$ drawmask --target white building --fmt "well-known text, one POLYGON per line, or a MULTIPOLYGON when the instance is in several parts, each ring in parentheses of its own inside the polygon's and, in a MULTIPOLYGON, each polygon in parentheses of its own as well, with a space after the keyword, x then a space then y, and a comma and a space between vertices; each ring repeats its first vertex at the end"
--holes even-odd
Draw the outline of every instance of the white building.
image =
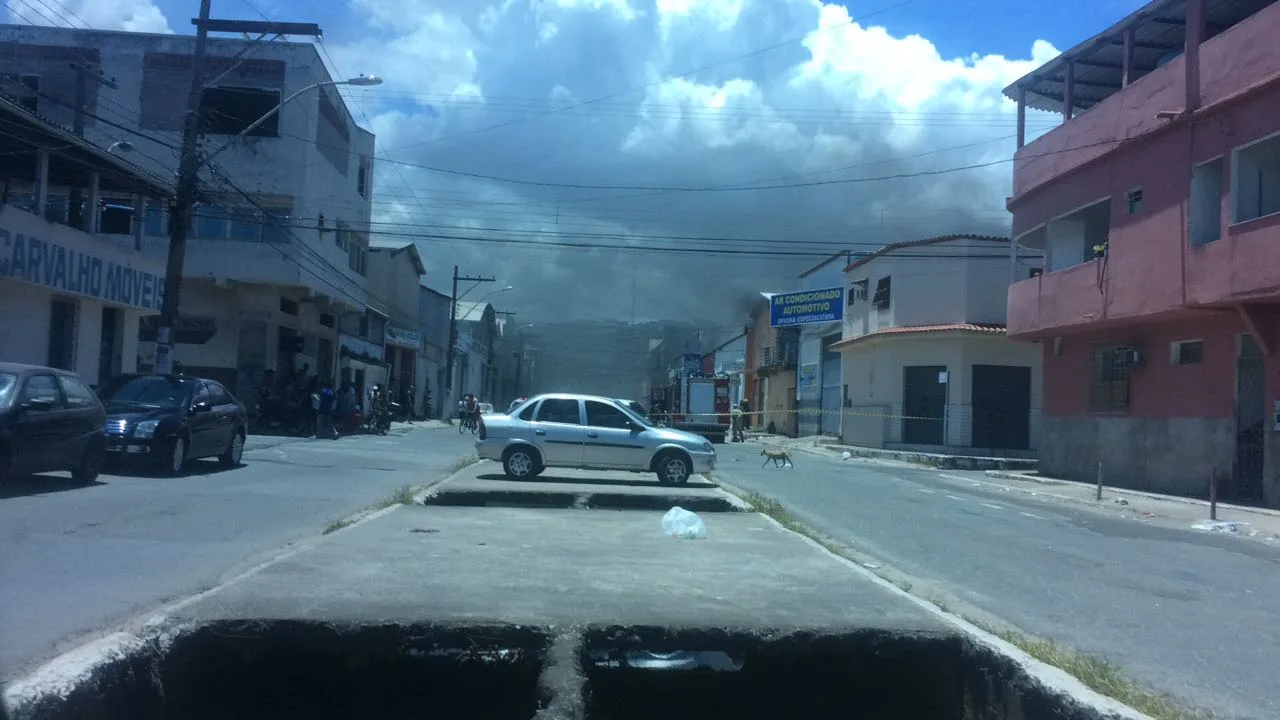
POLYGON ((371 287, 378 289, 379 305, 389 318, 385 333, 385 358, 388 365, 389 385, 397 402, 408 401, 413 408, 419 407, 423 385, 418 366, 418 358, 423 348, 423 339, 419 329, 419 311, 421 282, 426 273, 425 266, 415 244, 410 241, 375 241, 370 244, 367 276, 371 287), (411 386, 414 391, 413 398, 407 398, 406 394, 411 386))
MULTIPOLYGON (((832 347, 842 339, 843 326, 841 322, 800 325, 797 378, 798 435, 840 435, 842 397, 842 364, 840 352, 832 347)), ((848 251, 841 251, 802 274, 796 290, 816 290, 842 287, 844 283, 843 271, 851 256, 848 251)))
POLYGON ((419 385, 422 396, 417 411, 427 417, 440 418, 447 417, 451 405, 445 396, 446 382, 446 349, 448 345, 449 331, 450 296, 427 287, 425 278, 419 290, 419 331, 423 341, 419 362, 419 385))
POLYGON ((164 199, 172 196, 172 184, 36 116, 18 104, 0 98, 0 163, 4 176, 4 192, 0 202, 0 361, 52 366, 76 372, 92 386, 116 374, 136 371, 139 320, 158 313, 164 289, 164 265, 134 248, 141 240, 141 224, 133 237, 130 226, 115 227, 112 208, 104 207, 103 196, 127 196, 130 208, 138 198, 164 199), (74 190, 86 208, 97 208, 72 227, 69 200, 74 190), (125 230, 123 239, 104 231, 125 230))
MULTIPOLYGON (((203 194, 191 227, 173 356, 191 372, 220 380, 242 397, 251 396, 267 367, 286 375, 305 366, 327 380, 338 376, 339 345, 382 344, 383 338, 365 335, 339 339, 340 317, 363 317, 368 300, 365 290, 374 136, 357 125, 334 87, 308 90, 212 161, 201 173, 203 194)), ((10 95, 30 92, 30 102, 56 122, 72 125, 77 78, 73 63, 114 80, 114 87, 87 80, 85 136, 103 146, 125 139, 136 149, 128 157, 164 177, 174 177, 183 116, 191 78, 193 36, 134 33, 0 25, 0 81, 10 95)), ((210 37, 202 118, 202 149, 212 153, 296 91, 331 80, 313 44, 210 37)), ((143 252, 161 260, 167 249, 165 208, 156 203, 147 208, 143 252)), ((142 324, 143 367, 149 366, 155 320, 142 324)), ((352 328, 371 326, 357 320, 352 328)))
MULTIPOLYGON (((1017 453, 1037 447, 1041 401, 1041 347, 1007 338, 1005 330, 1007 289, 1010 283, 1009 238, 954 235, 892 244, 853 260, 845 269, 847 300, 843 339, 833 347, 843 355, 843 378, 849 390, 841 437, 849 444, 872 447, 971 448, 973 453, 1017 453)), ((1039 255, 1019 257, 1017 277, 1025 277, 1042 263, 1039 255)))
POLYGON ((491 402, 495 372, 491 361, 498 332, 496 311, 488 302, 457 302, 456 309, 457 338, 453 385, 454 403, 466 393, 475 393, 483 402, 491 402))

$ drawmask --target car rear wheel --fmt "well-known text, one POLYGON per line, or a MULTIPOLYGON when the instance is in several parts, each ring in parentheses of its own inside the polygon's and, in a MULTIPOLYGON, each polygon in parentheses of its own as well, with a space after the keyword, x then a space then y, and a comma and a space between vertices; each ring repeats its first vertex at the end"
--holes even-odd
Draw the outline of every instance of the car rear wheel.
POLYGON ((104 448, 101 442, 91 442, 85 450, 78 465, 71 470, 72 478, 76 481, 82 483, 90 483, 95 482, 100 473, 105 454, 104 448))
POLYGON ((534 477, 541 472, 540 464, 533 450, 521 447, 511 449, 504 455, 503 462, 504 474, 513 479, 525 479, 534 477))
POLYGON ((660 457, 656 465, 656 473, 660 483, 668 485, 679 485, 687 483, 691 473, 691 464, 688 458, 677 452, 668 452, 660 457))
POLYGON ((170 454, 167 460, 165 470, 171 475, 177 475, 181 473, 186 461, 187 445, 185 437, 181 436, 177 436, 173 440, 170 447, 170 454))
POLYGON ((234 434, 229 446, 219 458, 221 465, 232 467, 237 466, 241 463, 245 439, 244 431, 237 430, 234 434))

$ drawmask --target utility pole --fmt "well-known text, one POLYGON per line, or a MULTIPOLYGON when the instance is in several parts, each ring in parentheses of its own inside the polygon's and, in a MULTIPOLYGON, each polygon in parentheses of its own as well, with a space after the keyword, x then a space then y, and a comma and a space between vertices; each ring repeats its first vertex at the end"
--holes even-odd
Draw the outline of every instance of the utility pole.
POLYGON ((192 75, 184 117, 182 141, 178 179, 170 225, 170 241, 166 265, 164 291, 159 319, 153 370, 154 374, 170 374, 172 367, 172 329, 178 318, 178 304, 185 259, 185 252, 191 209, 196 197, 198 176, 198 143, 208 31, 207 27, 211 10, 211 0, 201 0, 192 65, 192 75))
POLYGON ((191 214, 198 192, 199 171, 202 164, 198 150, 203 93, 205 86, 204 70, 209 32, 260 33, 278 35, 322 35, 316 24, 262 21, 210 20, 211 0, 201 0, 199 17, 193 21, 197 29, 192 61, 192 75, 184 116, 181 152, 175 196, 170 219, 170 240, 166 265, 164 289, 158 326, 153 374, 169 374, 172 369, 173 328, 178 318, 179 300, 191 214))
POLYGON ((480 277, 460 276, 458 267, 456 264, 453 269, 453 279, 451 300, 449 334, 447 351, 446 370, 446 392, 451 402, 454 388, 453 373, 454 369, 457 339, 457 305, 459 300, 458 291, 458 281, 479 282, 495 282, 497 278, 489 277, 480 277))
MULTIPOLYGON (((70 67, 76 73, 74 103, 73 133, 79 137, 84 138, 88 97, 88 83, 92 81, 104 87, 118 90, 118 86, 114 80, 105 78, 101 70, 96 71, 83 64, 71 63, 70 67)), ((98 208, 82 208, 84 200, 79 187, 73 187, 70 192, 69 203, 69 225, 91 233, 97 230, 93 222, 98 208), (87 215, 89 223, 84 222, 87 215)))

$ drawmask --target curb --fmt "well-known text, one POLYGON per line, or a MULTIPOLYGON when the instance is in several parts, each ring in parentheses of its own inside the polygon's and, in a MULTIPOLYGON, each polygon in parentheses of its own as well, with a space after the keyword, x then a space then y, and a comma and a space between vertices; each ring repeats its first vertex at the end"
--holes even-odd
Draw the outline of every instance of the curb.
MULTIPOLYGON (((892 450, 844 445, 819 441, 808 446, 813 450, 825 450, 837 454, 848 452, 854 457, 877 460, 888 460, 908 463, 919 466, 945 470, 980 471, 1002 471, 1035 470, 1038 466, 1038 460, 1025 458, 1012 458, 950 455, 900 450, 892 450)), ((804 447, 801 442, 787 447, 804 447)))
MULTIPOLYGON (((1190 505, 1205 508, 1211 507, 1209 502, 1195 498, 1169 495, 1104 485, 1104 491, 1123 495, 1127 495, 1159 501, 1190 505)), ((1093 489, 1096 485, 1070 480, 1043 478, 1015 472, 1007 472, 991 470, 986 473, 989 477, 1027 482, 1044 485, 1069 486, 1093 489)), ((1224 503, 1218 502, 1217 508, 1237 512, 1280 518, 1280 510, 1224 503)))

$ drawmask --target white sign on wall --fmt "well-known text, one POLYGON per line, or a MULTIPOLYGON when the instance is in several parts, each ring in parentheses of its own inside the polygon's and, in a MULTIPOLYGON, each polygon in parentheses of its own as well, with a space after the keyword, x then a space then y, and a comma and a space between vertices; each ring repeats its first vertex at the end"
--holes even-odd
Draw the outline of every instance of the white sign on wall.
POLYGON ((422 337, 418 332, 399 328, 388 325, 385 330, 385 335, 386 343, 392 345, 416 350, 422 348, 422 337))
POLYGON ((151 262, 138 254, 65 225, 49 222, 35 215, 10 206, 0 206, 0 278, 9 278, 45 287, 60 292, 150 311, 160 310, 164 290, 163 271, 158 263, 151 262))

